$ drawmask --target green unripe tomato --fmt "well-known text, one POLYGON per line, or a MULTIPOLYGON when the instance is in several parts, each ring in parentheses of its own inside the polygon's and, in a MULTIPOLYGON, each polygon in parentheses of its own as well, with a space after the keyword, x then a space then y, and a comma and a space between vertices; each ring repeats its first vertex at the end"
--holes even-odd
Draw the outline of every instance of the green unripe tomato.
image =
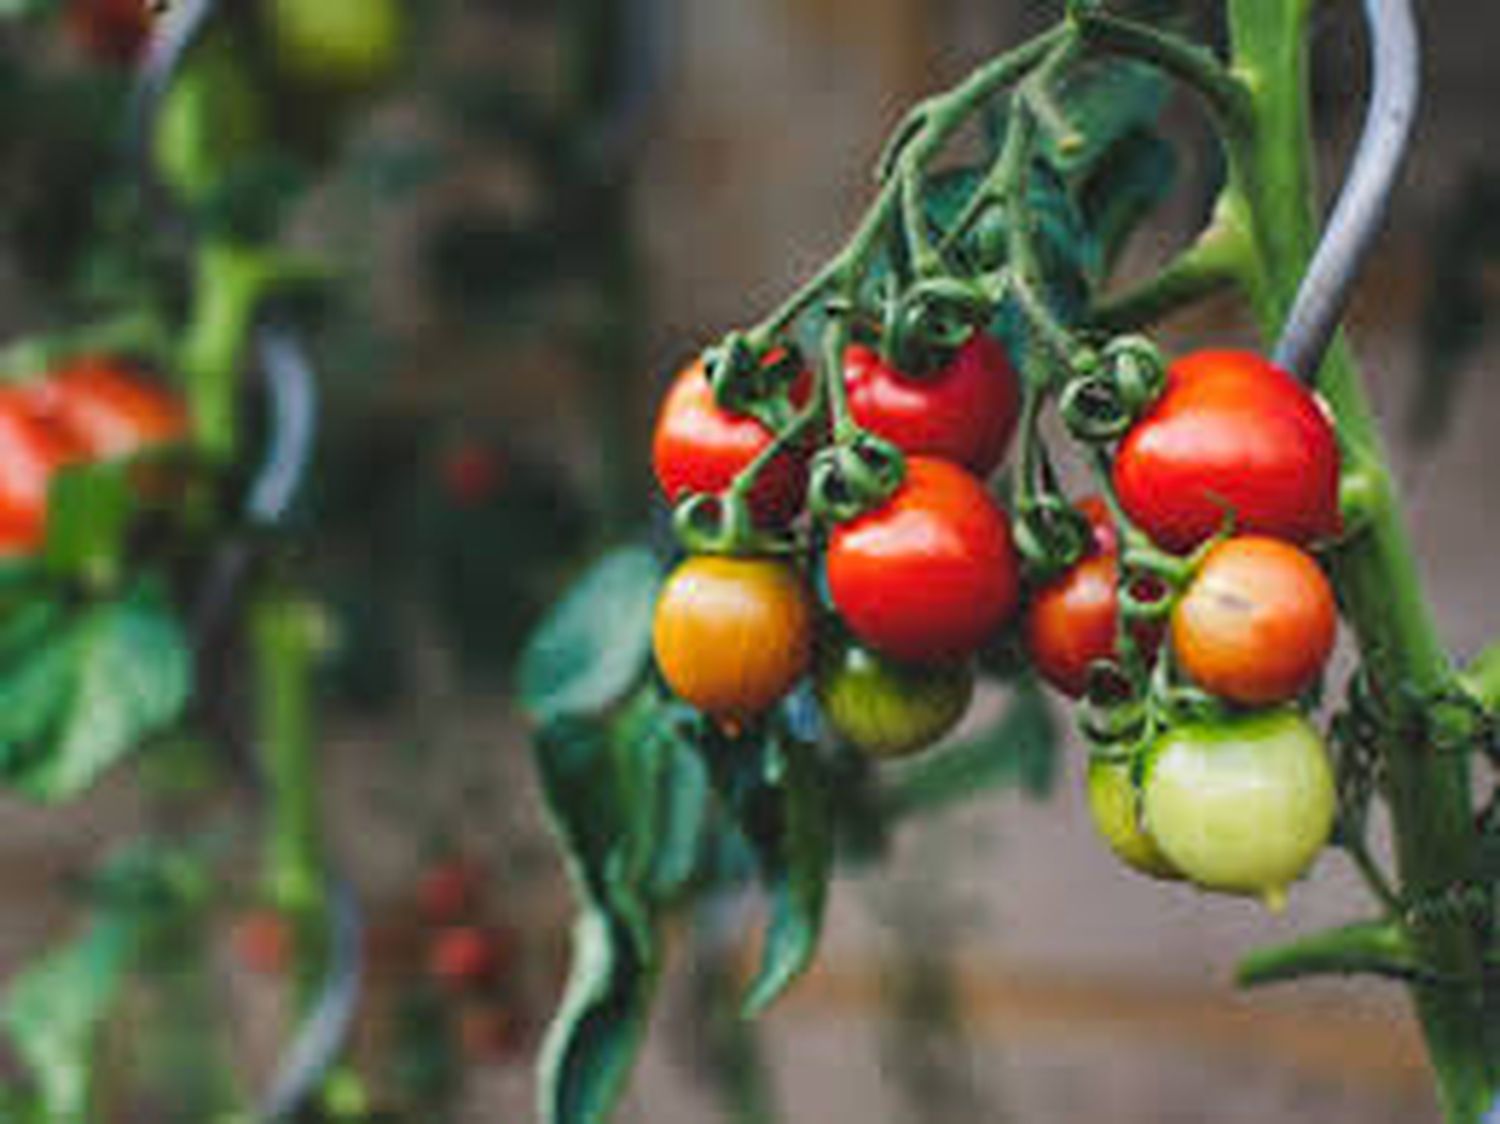
POLYGON ((1205 888, 1258 896, 1274 911, 1284 907, 1288 887, 1306 872, 1328 840, 1336 810, 1335 780, 1319 733, 1294 709, 1282 708, 1234 718, 1185 725, 1165 733, 1149 751, 1143 791, 1143 822, 1169 861, 1193 882, 1205 888))
POLYGON ((266 132, 266 106, 245 68, 228 44, 220 39, 197 49, 164 97, 154 139, 155 153, 163 181, 188 200, 202 200, 223 184, 235 165, 260 148, 266 132))
POLYGON ((365 93, 377 88, 390 78, 399 64, 406 32, 402 0, 265 0, 265 14, 273 58, 278 71, 291 83, 312 90, 346 93, 365 93))
POLYGON ((841 737, 863 752, 877 758, 896 758, 912 754, 935 743, 956 725, 968 709, 974 686, 974 673, 968 662, 921 665, 897 663, 854 643, 844 643, 819 662, 815 685, 826 721, 841 737))
POLYGON ((1090 761, 1088 772, 1088 804, 1095 827, 1116 857, 1135 870, 1159 879, 1180 879, 1182 874, 1163 853, 1155 838, 1145 828, 1142 821, 1139 795, 1131 778, 1131 764, 1125 760, 1095 758, 1090 761))

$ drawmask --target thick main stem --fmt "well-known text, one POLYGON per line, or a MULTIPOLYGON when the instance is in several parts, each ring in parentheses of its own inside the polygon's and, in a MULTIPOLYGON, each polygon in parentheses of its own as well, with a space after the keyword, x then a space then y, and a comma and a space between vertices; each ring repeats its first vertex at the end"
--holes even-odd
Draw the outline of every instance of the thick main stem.
MULTIPOLYGON (((1408 920, 1415 955, 1431 980, 1410 985, 1425 1032, 1446 1117, 1455 1124, 1479 1124, 1500 1081, 1499 1064, 1490 1052, 1484 1010, 1483 952, 1477 920, 1455 910, 1421 908, 1439 897, 1470 869, 1474 843, 1472 797, 1466 760, 1410 737, 1411 700, 1450 688, 1455 676, 1432 619, 1374 418, 1347 343, 1338 340, 1320 372, 1319 386, 1335 412, 1347 460, 1371 485, 1370 521, 1329 558, 1374 691, 1398 726, 1386 731, 1381 744, 1403 900, 1411 904, 1408 920)), ((1307 23, 1314 0, 1228 0, 1236 73, 1251 91, 1255 109, 1252 128, 1231 138, 1227 209, 1249 231, 1254 249, 1244 282, 1267 336, 1279 331, 1315 245, 1317 215, 1307 91, 1307 23)))

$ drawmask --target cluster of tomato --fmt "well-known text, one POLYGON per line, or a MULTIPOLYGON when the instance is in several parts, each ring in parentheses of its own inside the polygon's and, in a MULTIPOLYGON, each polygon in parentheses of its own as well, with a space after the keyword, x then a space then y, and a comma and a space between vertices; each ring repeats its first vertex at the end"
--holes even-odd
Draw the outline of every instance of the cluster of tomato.
POLYGON ((177 394, 120 362, 104 358, 82 358, 67 364, 41 378, 0 387, 0 557, 20 557, 36 553, 45 541, 49 489, 58 472, 71 465, 130 458, 182 441, 187 427, 185 412, 177 394))
POLYGON ((453 1004, 460 1041, 469 1057, 493 1062, 515 1059, 523 1044, 523 1027, 512 998, 519 961, 518 935, 511 929, 485 922, 484 872, 475 862, 463 856, 451 856, 433 865, 423 875, 416 890, 420 917, 428 930, 425 968, 430 979, 453 1004))
MULTIPOLYGON (((1090 803, 1102 833, 1127 863, 1154 874, 1274 899, 1307 868, 1332 828, 1333 782, 1320 739, 1294 704, 1317 680, 1335 642, 1337 612, 1332 588, 1307 548, 1339 531, 1339 450, 1322 404, 1291 377, 1250 352, 1201 352, 1171 365, 1164 388, 1111 449, 1110 488, 1078 504, 1093 540, 1063 573, 1035 579, 1025 571, 1010 519, 982 483, 1005 459, 1023 398, 1019 378, 1002 345, 981 331, 932 371, 908 376, 867 346, 849 347, 841 374, 852 422, 900 450, 905 472, 882 500, 816 531, 807 552, 698 553, 667 578, 656 607, 654 638, 658 668, 678 697, 723 723, 739 725, 771 707, 810 674, 826 722, 844 741, 879 758, 914 752, 942 738, 967 711, 976 655, 1007 629, 1021 632, 1035 670, 1063 695, 1094 700, 1118 689, 1122 642, 1143 653, 1145 663, 1213 699, 1211 720, 1150 721, 1148 736, 1097 748, 1091 768, 1090 803), (1178 567, 1171 580, 1133 569, 1131 544, 1178 567), (1155 607, 1143 620, 1121 614, 1122 594, 1155 607)), ((761 470, 746 498, 756 523, 784 528, 801 515, 813 449, 781 445, 763 420, 722 407, 701 362, 680 373, 661 407, 655 430, 654 467, 661 490, 674 502, 726 493, 748 465, 761 470)))

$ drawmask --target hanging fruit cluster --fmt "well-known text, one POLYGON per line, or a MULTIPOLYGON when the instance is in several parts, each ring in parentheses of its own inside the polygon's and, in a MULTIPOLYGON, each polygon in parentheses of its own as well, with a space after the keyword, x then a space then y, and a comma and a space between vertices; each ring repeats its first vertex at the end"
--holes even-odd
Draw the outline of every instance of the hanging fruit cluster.
POLYGON ((1334 645, 1338 606, 1313 550, 1340 535, 1340 449, 1328 411, 1299 381, 1254 353, 1206 349, 1166 365, 1149 339, 1091 329, 1057 276, 1044 238, 1049 146, 1059 145, 1044 86, 1077 57, 1077 42, 1065 37, 1040 55, 1012 98, 994 163, 986 172, 930 177, 924 166, 1004 67, 919 108, 883 163, 884 193, 847 249, 769 321, 724 339, 676 377, 658 413, 654 470, 688 556, 666 580, 655 606, 656 666, 675 695, 731 732, 753 725, 808 680, 829 731, 874 759, 915 753, 943 738, 968 710, 979 656, 1021 646, 1034 673, 1076 703, 1091 745, 1090 800, 1102 835, 1133 868, 1279 904, 1330 837, 1336 805, 1335 781, 1319 735, 1302 715, 1334 645), (1095 495, 1067 496, 1041 423, 1055 410, 1077 465, 1093 472, 1095 495), (1016 444, 1005 503, 987 485, 1016 444))

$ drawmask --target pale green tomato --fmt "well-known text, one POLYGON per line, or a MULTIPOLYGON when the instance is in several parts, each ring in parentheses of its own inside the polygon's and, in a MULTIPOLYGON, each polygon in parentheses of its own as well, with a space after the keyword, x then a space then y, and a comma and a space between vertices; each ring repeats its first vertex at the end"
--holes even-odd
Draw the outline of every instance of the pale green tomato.
POLYGON ((1095 759, 1090 762, 1088 772, 1088 803, 1095 827, 1115 855, 1133 869, 1159 879, 1180 879, 1182 875, 1165 856, 1154 838, 1142 825, 1140 800, 1130 776, 1130 762, 1122 760, 1095 759))
POLYGON ((919 665, 896 663, 853 643, 841 647, 820 663, 816 677, 817 694, 826 720, 841 737, 863 752, 877 758, 895 758, 913 754, 937 742, 960 721, 970 705, 974 684, 973 670, 966 662, 919 665))
POLYGON ((194 51, 164 97, 154 136, 155 152, 163 180, 185 198, 196 201, 208 196, 225 182, 236 166, 254 154, 262 144, 266 130, 266 106, 244 66, 226 41, 213 39, 194 51))
POLYGON ((1143 792, 1143 822, 1168 859, 1191 881, 1208 889, 1259 896, 1273 911, 1284 907, 1288 887, 1308 870, 1328 840, 1336 810, 1336 784, 1322 741, 1316 730, 1294 709, 1282 708, 1223 720, 1185 725, 1164 734, 1150 750, 1143 792))

